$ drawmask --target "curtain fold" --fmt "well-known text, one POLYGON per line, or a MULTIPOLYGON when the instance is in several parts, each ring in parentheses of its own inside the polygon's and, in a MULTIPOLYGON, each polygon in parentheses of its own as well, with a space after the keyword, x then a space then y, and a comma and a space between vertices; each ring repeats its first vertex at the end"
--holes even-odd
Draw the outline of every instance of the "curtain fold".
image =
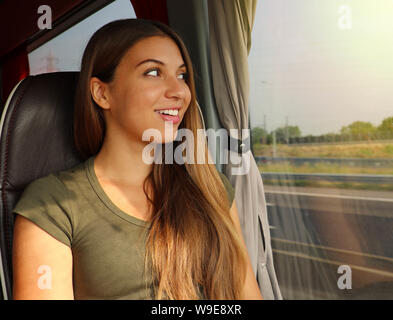
POLYGON ((17 83, 29 75, 29 67, 27 51, 25 46, 22 46, 15 50, 6 56, 2 61, 2 68, 1 72, 2 80, 2 99, 1 104, 3 109, 7 99, 12 90, 17 83))
POLYGON ((236 148, 232 148, 228 151, 229 159, 234 159, 224 166, 224 171, 235 189, 235 197, 243 233, 254 272, 264 299, 282 299, 274 267, 266 203, 263 184, 259 170, 250 149, 250 143, 248 113, 249 80, 248 65, 248 54, 251 47, 251 33, 255 15, 257 0, 216 0, 208 2, 211 64, 215 99, 220 119, 223 125, 229 132, 233 141, 240 141, 232 145, 238 146, 243 142, 243 149, 238 153, 236 148), (235 164, 239 159, 240 167, 235 164))
POLYGON ((159 21, 168 25, 168 17, 166 0, 131 0, 131 3, 134 9, 137 18, 153 20, 159 21))

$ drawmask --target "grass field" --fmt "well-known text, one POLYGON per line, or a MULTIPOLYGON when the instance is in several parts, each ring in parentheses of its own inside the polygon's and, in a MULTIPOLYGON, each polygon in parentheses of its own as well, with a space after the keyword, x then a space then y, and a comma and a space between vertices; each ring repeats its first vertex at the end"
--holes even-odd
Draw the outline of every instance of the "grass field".
POLYGON ((259 164, 258 167, 261 172, 276 172, 299 173, 317 173, 340 174, 359 174, 380 175, 378 174, 387 175, 393 175, 393 167, 383 168, 362 166, 360 167, 346 166, 334 164, 317 163, 315 164, 305 164, 300 166, 296 166, 292 164, 285 162, 277 163, 259 164))
MULTIPOLYGON (((371 143, 339 144, 301 145, 297 146, 291 145, 276 145, 276 157, 323 158, 348 158, 371 159, 393 159, 393 141, 385 143, 371 143)), ((353 166, 322 163, 295 165, 288 162, 281 162, 277 163, 272 163, 258 164, 259 172, 266 172, 307 173, 346 174, 392 175, 393 175, 393 167, 382 168, 369 166, 353 166)), ((345 183, 325 181, 279 181, 263 180, 266 185, 272 184, 276 185, 280 183, 288 185, 307 187, 325 187, 351 189, 393 191, 393 186, 389 185, 354 183, 345 183)), ((271 145, 257 145, 254 145, 254 155, 272 157, 273 155, 273 150, 271 145)))
MULTIPOLYGON (((276 145, 276 157, 302 157, 337 158, 347 158, 378 159, 393 158, 393 141, 388 141, 386 142, 370 142, 347 144, 328 144, 290 145, 280 144, 276 145)), ((271 145, 254 144, 254 156, 266 156, 270 157, 273 156, 273 146, 271 145)))

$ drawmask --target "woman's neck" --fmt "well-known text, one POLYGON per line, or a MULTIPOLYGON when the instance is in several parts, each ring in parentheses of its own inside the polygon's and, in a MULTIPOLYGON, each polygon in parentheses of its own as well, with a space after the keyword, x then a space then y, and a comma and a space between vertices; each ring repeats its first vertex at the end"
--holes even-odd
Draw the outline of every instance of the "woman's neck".
POLYGON ((139 142, 133 142, 120 138, 112 139, 107 135, 99 152, 96 156, 94 162, 94 168, 97 176, 113 183, 134 187, 143 187, 143 183, 151 171, 152 169, 152 164, 148 164, 143 161, 142 156, 143 149, 145 145, 139 142))

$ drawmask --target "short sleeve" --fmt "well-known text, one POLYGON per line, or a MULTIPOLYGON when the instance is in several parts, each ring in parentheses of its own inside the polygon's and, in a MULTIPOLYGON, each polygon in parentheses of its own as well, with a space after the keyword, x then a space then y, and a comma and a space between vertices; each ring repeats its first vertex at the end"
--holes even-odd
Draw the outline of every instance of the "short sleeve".
POLYGON ((227 177, 222 173, 219 172, 219 174, 227 192, 230 205, 231 208, 235 195, 235 191, 227 177))
POLYGON ((18 214, 28 219, 55 238, 70 247, 72 242, 72 221, 71 212, 68 205, 67 190, 63 183, 55 175, 52 174, 35 180, 28 185, 23 192, 13 211, 14 214, 18 214))

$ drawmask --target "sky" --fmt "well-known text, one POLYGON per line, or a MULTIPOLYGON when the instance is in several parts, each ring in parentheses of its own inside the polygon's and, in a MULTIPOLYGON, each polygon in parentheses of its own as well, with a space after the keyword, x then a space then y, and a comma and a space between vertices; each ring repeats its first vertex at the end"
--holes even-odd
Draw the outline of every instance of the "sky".
MULTIPOLYGON (((269 132, 284 125, 296 125, 300 128, 302 135, 312 134, 317 135, 332 132, 339 132, 340 128, 355 121, 368 121, 377 126, 384 118, 393 116, 393 26, 393 0, 258 0, 252 35, 252 44, 249 56, 250 92, 250 122, 252 127, 258 126, 265 127, 269 132)), ((47 72, 48 64, 53 70, 64 70, 75 71, 79 70, 81 57, 88 40, 95 30, 110 21, 117 19, 135 17, 130 0, 117 0, 106 7, 29 54, 29 61, 32 74, 47 72), (55 58, 47 63, 50 56, 55 58)))
POLYGON ((250 93, 250 115, 251 127, 265 125, 268 132, 286 124, 299 126, 303 135, 337 132, 344 126, 356 121, 368 121, 378 126, 383 119, 393 115, 393 0, 387 0, 264 0, 258 1, 252 37, 252 47, 249 55, 250 93))

